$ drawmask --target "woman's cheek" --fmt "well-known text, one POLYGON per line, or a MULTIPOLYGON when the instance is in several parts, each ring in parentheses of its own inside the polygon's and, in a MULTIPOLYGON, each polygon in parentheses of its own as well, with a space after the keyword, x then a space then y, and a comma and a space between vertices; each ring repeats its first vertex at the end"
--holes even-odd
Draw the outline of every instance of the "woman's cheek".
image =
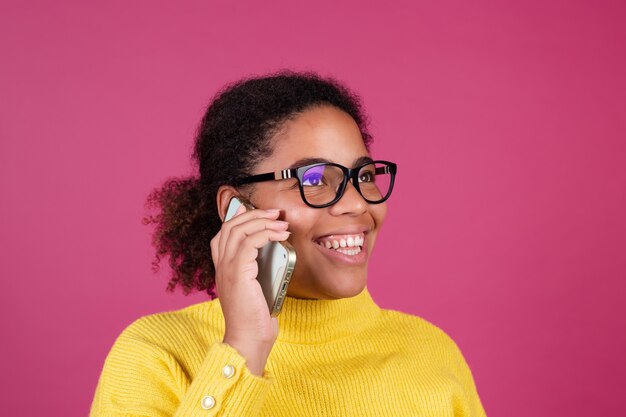
POLYGON ((371 239, 369 245, 369 249, 370 255, 374 248, 377 238, 385 219, 387 211, 387 203, 381 203, 383 204, 373 206, 370 210, 370 213, 374 219, 375 227, 374 231, 371 234, 371 239))
POLYGON ((288 229, 292 234, 289 240, 294 242, 297 241, 310 240, 315 234, 315 228, 319 215, 313 211, 317 210, 307 207, 296 207, 285 209, 284 220, 289 223, 288 229))

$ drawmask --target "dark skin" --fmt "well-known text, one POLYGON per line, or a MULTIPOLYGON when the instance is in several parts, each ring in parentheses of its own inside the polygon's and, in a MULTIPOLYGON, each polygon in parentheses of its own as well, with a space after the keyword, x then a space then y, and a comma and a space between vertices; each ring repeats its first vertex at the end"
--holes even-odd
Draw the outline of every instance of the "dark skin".
MULTIPOLYGON (((336 299, 357 296, 366 286, 369 257, 386 214, 386 204, 369 205, 350 183, 347 187, 345 193, 336 204, 323 208, 311 208, 302 201, 295 179, 259 183, 239 189, 229 186, 219 187, 217 198, 220 217, 224 218, 230 199, 234 196, 243 196, 258 209, 245 212, 240 210, 237 216, 225 223, 211 242, 211 250, 216 269, 216 286, 226 323, 224 341, 239 351, 247 360, 248 367, 253 374, 262 375, 267 359, 278 334, 278 320, 270 316, 257 278, 256 256, 259 248, 271 241, 287 240, 296 248, 297 264, 288 289, 288 296, 311 299, 336 299), (326 249, 319 245, 319 239, 339 239, 357 235, 364 237, 363 253, 353 256, 326 249)), ((321 158, 352 168, 358 160, 369 156, 358 127, 348 114, 331 106, 320 106, 306 111, 294 119, 286 122, 282 129, 273 139, 273 154, 255 166, 254 174, 277 171, 289 167, 297 161, 307 158, 321 158)))

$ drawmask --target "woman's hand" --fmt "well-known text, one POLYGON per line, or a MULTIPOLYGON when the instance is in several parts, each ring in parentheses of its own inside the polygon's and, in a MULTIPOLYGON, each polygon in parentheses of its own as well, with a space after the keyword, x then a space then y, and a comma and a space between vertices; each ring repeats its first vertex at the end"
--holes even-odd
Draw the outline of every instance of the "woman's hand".
POLYGON ((271 349, 278 335, 278 319, 271 316, 261 286, 257 280, 258 270, 256 259, 259 249, 271 241, 282 241, 288 239, 287 222, 276 220, 279 214, 279 210, 264 210, 256 209, 246 212, 242 205, 231 220, 224 222, 219 232, 211 241, 211 253, 216 272, 216 287, 225 320, 225 328, 224 342, 230 345, 246 358, 247 365, 252 373, 261 376, 271 349))

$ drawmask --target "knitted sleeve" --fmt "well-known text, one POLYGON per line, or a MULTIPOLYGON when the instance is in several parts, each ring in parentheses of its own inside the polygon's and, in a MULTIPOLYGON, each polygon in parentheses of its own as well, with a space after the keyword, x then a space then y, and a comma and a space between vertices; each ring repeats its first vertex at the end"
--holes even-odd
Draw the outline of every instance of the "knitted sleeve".
POLYGON ((91 407, 90 417, 169 417, 258 416, 272 381, 267 371, 263 377, 252 374, 245 365, 245 358, 231 346, 220 342, 211 345, 195 377, 191 380, 179 363, 169 354, 160 347, 145 341, 128 336, 122 333, 107 356, 96 390, 95 396, 91 407))
POLYGON ((465 401, 461 404, 456 404, 455 416, 470 417, 487 417, 479 396, 471 370, 457 344, 451 339, 455 355, 455 363, 457 372, 457 376, 463 387, 465 394, 465 401))

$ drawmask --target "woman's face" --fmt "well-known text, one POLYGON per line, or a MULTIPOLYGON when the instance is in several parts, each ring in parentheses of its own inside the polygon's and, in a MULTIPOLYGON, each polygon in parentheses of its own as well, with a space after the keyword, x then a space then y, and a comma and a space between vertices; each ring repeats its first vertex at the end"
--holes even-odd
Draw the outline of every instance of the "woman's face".
MULTIPOLYGON (((361 292, 366 285, 368 261, 381 226, 386 214, 386 204, 368 204, 350 182, 342 198, 332 206, 321 208, 311 208, 302 201, 296 179, 257 183, 250 187, 251 192, 246 196, 255 207, 265 209, 276 208, 281 210, 281 219, 287 221, 292 234, 288 240, 296 250, 297 257, 296 266, 288 290, 288 295, 297 298, 332 299, 351 297, 361 292), (364 238, 361 253, 349 254, 343 252, 358 252, 358 248, 353 250, 327 248, 326 242, 358 240, 364 238)), ((285 124, 283 129, 273 139, 273 154, 256 167, 254 174, 278 171, 288 168, 301 159, 310 158, 320 158, 352 168, 359 158, 370 156, 364 145, 360 131, 354 120, 345 112, 330 106, 322 106, 308 110, 285 124)))

